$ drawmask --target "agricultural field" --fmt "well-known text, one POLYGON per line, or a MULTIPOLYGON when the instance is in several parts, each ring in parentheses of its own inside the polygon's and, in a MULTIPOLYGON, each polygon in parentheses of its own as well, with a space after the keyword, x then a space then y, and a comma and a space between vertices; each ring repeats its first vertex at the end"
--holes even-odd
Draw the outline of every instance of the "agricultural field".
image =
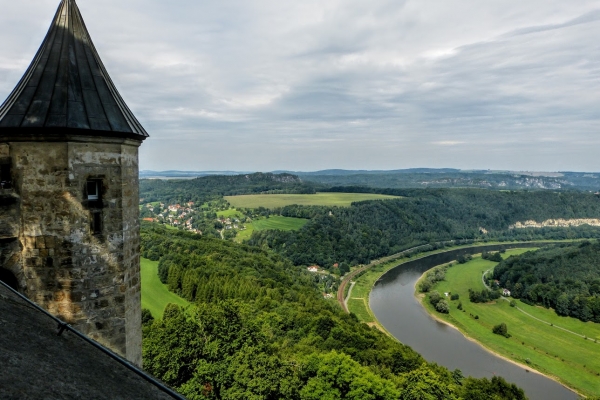
POLYGON ((149 309, 155 318, 162 318, 165 306, 170 303, 176 304, 182 307, 188 307, 190 303, 168 290, 167 286, 161 282, 158 276, 158 262, 143 258, 140 259, 141 267, 141 286, 142 308, 149 309))
POLYGON ((308 221, 307 219, 295 218, 280 216, 271 216, 268 218, 255 219, 254 221, 245 223, 246 230, 239 230, 235 240, 239 242, 249 239, 253 231, 257 231, 274 229, 285 230, 297 230, 303 227, 308 221))
POLYGON ((264 207, 270 209, 291 205, 303 205, 308 206, 312 205, 349 207, 353 201, 354 202, 369 200, 376 200, 397 199, 401 197, 375 194, 353 193, 318 193, 314 194, 268 194, 252 195, 224 196, 225 200, 235 207, 252 208, 264 207))
MULTIPOLYGON (((586 395, 600 396, 600 325, 592 322, 583 322, 574 318, 558 316, 554 311, 536 306, 530 306, 516 300, 516 307, 511 307, 509 301, 501 299, 488 303, 470 303, 468 292, 469 288, 480 291, 485 288, 481 278, 484 272, 494 267, 496 263, 478 258, 463 264, 457 264, 447 270, 445 280, 438 283, 431 289, 443 293, 459 294, 459 299, 452 301, 447 297, 450 308, 450 314, 437 313, 426 297, 420 294, 422 304, 432 315, 457 327, 463 334, 476 340, 494 352, 549 375, 557 377, 560 381, 586 395), (505 322, 512 337, 508 338, 492 333, 492 327, 505 322), (460 301, 463 311, 457 309, 460 301), (560 327, 576 333, 566 332, 560 327)), ((518 254, 520 250, 512 250, 503 255, 518 254)))

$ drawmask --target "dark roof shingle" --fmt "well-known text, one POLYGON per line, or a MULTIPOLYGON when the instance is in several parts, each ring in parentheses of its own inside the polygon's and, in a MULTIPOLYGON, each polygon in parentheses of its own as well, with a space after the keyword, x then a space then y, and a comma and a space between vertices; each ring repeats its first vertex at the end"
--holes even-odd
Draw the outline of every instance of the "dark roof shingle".
POLYGON ((173 399, 170 395, 144 379, 69 331, 57 337, 57 326, 54 320, 37 310, 0 284, 0 399, 117 399, 121 400, 154 399, 164 400, 173 399))

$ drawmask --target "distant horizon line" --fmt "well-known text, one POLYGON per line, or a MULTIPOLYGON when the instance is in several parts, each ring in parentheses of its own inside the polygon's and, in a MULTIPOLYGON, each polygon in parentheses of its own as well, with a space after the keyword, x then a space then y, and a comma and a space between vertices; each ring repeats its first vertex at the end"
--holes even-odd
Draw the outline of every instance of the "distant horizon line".
POLYGON ((195 174, 201 173, 204 174, 237 174, 260 173, 311 173, 332 172, 336 171, 345 172, 367 172, 371 173, 376 172, 389 172, 412 171, 416 172, 423 171, 442 172, 440 171, 459 172, 510 173, 545 174, 559 174, 570 173, 595 174, 600 173, 600 171, 585 171, 563 170, 552 171, 534 170, 517 170, 495 169, 478 169, 442 168, 415 167, 411 168, 387 169, 354 169, 334 168, 315 170, 285 170, 281 169, 273 170, 205 170, 180 170, 176 169, 162 170, 143 169, 138 172, 148 174, 174 173, 195 174))

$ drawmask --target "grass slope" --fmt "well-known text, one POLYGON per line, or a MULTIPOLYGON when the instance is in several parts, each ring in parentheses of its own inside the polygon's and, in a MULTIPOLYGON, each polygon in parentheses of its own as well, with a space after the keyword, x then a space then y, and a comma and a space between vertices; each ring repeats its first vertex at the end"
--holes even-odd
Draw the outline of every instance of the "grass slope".
MULTIPOLYGON (((468 288, 482 290, 484 286, 481 279, 482 272, 494 267, 496 263, 478 258, 465 264, 452 266, 447 272, 445 281, 439 282, 433 289, 441 293, 448 292, 460 295, 460 300, 450 301, 450 314, 441 314, 434 311, 430 303, 421 295, 422 303, 431 314, 456 326, 467 336, 471 337, 490 349, 506 357, 558 378, 563 383, 587 395, 600 396, 600 344, 560 330, 556 325, 600 341, 600 324, 586 323, 573 318, 557 316, 553 311, 541 307, 529 306, 517 301, 517 306, 533 316, 556 326, 551 326, 538 321, 510 306, 508 301, 500 300, 491 303, 483 304, 470 303, 468 296, 468 288), (512 337, 508 339, 492 333, 492 326, 505 322, 512 337), (464 313, 457 309, 459 301, 463 303, 464 313), (474 319, 475 314, 480 318, 474 319)), ((517 254, 519 250, 511 250, 506 254, 517 254)))
POLYGON ((243 214, 235 209, 227 209, 229 210, 217 211, 217 213, 216 213, 218 217, 231 218, 240 218, 244 215, 243 214))
POLYGON ((368 305, 368 298, 373 286, 383 273, 401 263, 397 260, 392 262, 377 265, 370 268, 355 280, 355 284, 350 293, 350 297, 347 304, 349 312, 353 313, 358 317, 360 321, 367 323, 375 323, 376 320, 368 305))
POLYGON ((318 193, 314 194, 270 194, 250 195, 228 196, 224 197, 229 203, 235 207, 253 208, 264 207, 270 209, 294 204, 301 205, 338 206, 344 207, 348 207, 354 202, 369 200, 390 199, 396 199, 400 197, 374 194, 352 193, 318 193))
POLYGON ((189 306, 190 303, 168 290, 167 286, 160 281, 157 274, 158 262, 143 258, 140 259, 141 267, 141 286, 142 308, 146 308, 150 310, 152 314, 155 318, 162 318, 165 306, 170 303, 173 303, 183 307, 189 306))
POLYGON ((295 218, 280 216, 271 216, 268 218, 258 219, 244 224, 247 229, 239 231, 235 239, 239 242, 249 239, 253 231, 259 231, 272 229, 287 230, 297 230, 303 227, 308 221, 307 219, 295 218))
POLYGON ((303 227, 308 221, 307 219, 295 218, 280 216, 272 216, 265 219, 260 219, 252 222, 254 229, 258 231, 265 230, 273 229, 286 230, 297 230, 303 227))

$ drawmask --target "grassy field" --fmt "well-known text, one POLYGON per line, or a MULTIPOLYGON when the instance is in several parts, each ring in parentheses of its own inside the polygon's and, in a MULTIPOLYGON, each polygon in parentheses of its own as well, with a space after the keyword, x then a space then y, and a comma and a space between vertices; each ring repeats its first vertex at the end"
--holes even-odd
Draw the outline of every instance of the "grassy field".
POLYGON ((264 207, 269 209, 279 207, 296 204, 301 205, 337 206, 346 207, 350 206, 352 202, 383 199, 397 199, 401 197, 374 194, 352 193, 319 193, 315 194, 277 194, 224 196, 225 200, 235 207, 253 208, 264 207))
POLYGON ((367 323, 375 323, 376 320, 368 305, 368 300, 371 289, 375 283, 383 273, 401 263, 397 260, 387 263, 377 265, 365 271, 359 278, 355 279, 355 284, 352 289, 350 297, 348 301, 348 308, 349 312, 356 314, 360 321, 367 323))
POLYGON ((308 221, 307 219, 295 218, 280 216, 271 216, 268 218, 258 219, 246 224, 245 222, 246 230, 238 231, 238 234, 235 239, 240 242, 249 239, 253 231, 257 231, 273 229, 286 230, 297 230, 303 227, 308 221))
POLYGON ((227 210, 221 211, 217 211, 217 213, 216 213, 218 217, 231 218, 239 218, 243 217, 243 214, 235 209, 229 209, 227 210))
POLYGON ((146 308, 150 310, 152 314, 155 318, 162 318, 165 306, 169 303, 173 303, 185 307, 190 305, 190 303, 168 290, 167 286, 160 281, 157 274, 158 262, 149 260, 141 257, 141 286, 142 308, 146 308))
MULTIPOLYGON (((431 314, 450 323, 460 329, 465 335, 474 339, 493 351, 522 364, 528 365, 544 373, 557 377, 560 381, 586 395, 600 396, 600 344, 556 328, 562 327, 600 342, 600 324, 586 323, 573 318, 557 316, 553 310, 527 305, 517 300, 517 307, 510 307, 509 302, 501 299, 491 303, 483 304, 470 303, 468 296, 468 288, 483 290, 484 286, 481 279, 482 272, 494 267, 496 263, 477 258, 465 264, 458 264, 448 269, 445 281, 439 282, 433 289, 441 293, 448 292, 460 295, 459 300, 450 301, 450 314, 442 314, 435 312, 429 302, 422 296, 422 303, 431 314), (511 339, 492 333, 492 326, 506 322, 511 339), (534 319, 520 311, 519 308, 535 317, 554 325, 548 325, 534 319), (464 312, 457 309, 458 301, 462 302, 464 312)), ((510 250, 507 254, 515 254, 526 250, 510 250)))

